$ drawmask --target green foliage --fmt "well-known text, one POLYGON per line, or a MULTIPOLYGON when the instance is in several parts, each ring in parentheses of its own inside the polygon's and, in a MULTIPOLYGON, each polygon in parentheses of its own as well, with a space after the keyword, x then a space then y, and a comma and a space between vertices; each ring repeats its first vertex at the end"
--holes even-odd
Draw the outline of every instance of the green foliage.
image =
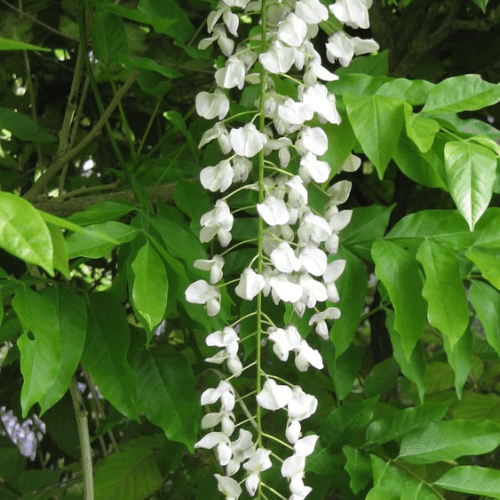
MULTIPOLYGON (((23 14, 4 11, 0 23, 0 411, 3 422, 21 422, 37 448, 30 456, 24 441, 0 428, 0 498, 12 499, 82 498, 80 443, 69 387, 79 387, 90 431, 96 499, 220 500, 208 452, 194 451, 201 419, 199 397, 208 380, 217 383, 219 375, 203 361, 214 352, 203 343, 207 335, 252 312, 234 292, 234 281, 253 258, 257 231, 252 190, 230 193, 243 217, 234 225, 233 238, 238 248, 226 258, 220 315, 209 318, 201 305, 188 303, 184 293, 190 283, 209 275, 193 263, 225 251, 216 244, 199 242, 200 216, 213 208, 214 199, 197 181, 201 167, 217 164, 222 158, 212 144, 200 155, 197 144, 211 125, 195 116, 196 93, 213 89, 213 68, 221 65, 218 48, 203 51, 195 48, 204 35, 211 2, 163 0, 99 1, 55 2, 24 2, 23 14)), ((453 3, 416 1, 378 2, 379 14, 370 34, 382 45, 378 54, 356 58, 348 68, 329 66, 340 78, 326 85, 336 96, 341 125, 324 125, 330 146, 324 156, 334 175, 322 187, 327 188, 342 178, 353 182, 351 196, 341 209, 352 210, 352 220, 341 233, 337 259, 346 260, 346 270, 336 282, 342 316, 329 324, 330 342, 318 343, 326 369, 296 373, 271 354, 262 360, 318 398, 318 411, 303 430, 321 436, 306 467, 308 483, 318 484, 309 498, 353 500, 459 500, 500 497, 500 177, 499 84, 500 74, 492 61, 498 54, 498 9, 486 0, 453 3), (357 173, 345 166, 353 149, 363 163, 357 173)), ((309 311, 300 318, 282 304, 273 308, 270 319, 291 322, 314 344, 309 311)), ((246 113, 258 97, 257 85, 232 94, 232 111, 246 113)), ((296 99, 294 86, 275 77, 276 91, 296 99)), ((325 198, 314 189, 308 193, 316 211, 322 212, 325 198)), ((252 384, 253 367, 234 383, 237 390, 252 384)), ((284 426, 287 418, 279 412, 264 415, 271 425, 284 426)), ((254 325, 248 320, 239 322, 240 332, 252 338, 254 325)), ((295 176, 299 167, 294 151, 286 172, 295 176)), ((341 26, 329 21, 322 27, 328 35, 341 26)), ((251 340, 240 349, 247 355, 257 347, 251 340)), ((241 114, 236 121, 247 124, 251 117, 241 114)), ((277 491, 286 483, 274 476, 277 491)))

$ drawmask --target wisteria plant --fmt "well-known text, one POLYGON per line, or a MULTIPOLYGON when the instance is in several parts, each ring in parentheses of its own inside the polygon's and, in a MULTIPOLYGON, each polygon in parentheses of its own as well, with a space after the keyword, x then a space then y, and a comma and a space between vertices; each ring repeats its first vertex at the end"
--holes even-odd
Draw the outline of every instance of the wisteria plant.
MULTIPOLYGON (((327 8, 318 0, 221 0, 207 20, 210 37, 200 41, 199 48, 205 48, 216 41, 226 59, 215 72, 216 87, 213 92, 200 92, 196 98, 196 112, 208 120, 219 119, 203 136, 199 148, 216 140, 225 156, 217 165, 204 167, 199 177, 203 187, 212 192, 229 193, 217 200, 214 208, 201 216, 200 242, 214 241, 212 259, 194 261, 194 267, 210 272, 209 281, 201 279, 187 287, 186 299, 193 304, 204 304, 208 316, 216 316, 221 310, 221 288, 235 284, 234 295, 251 303, 245 316, 206 337, 206 345, 220 349, 206 362, 223 365, 228 374, 217 372, 221 379, 216 388, 205 389, 200 403, 208 409, 202 421, 202 428, 210 431, 196 443, 195 448, 215 449, 218 461, 225 473, 215 475, 219 489, 228 499, 240 497, 242 481, 249 495, 265 499, 264 489, 281 498, 286 497, 261 478, 261 473, 275 466, 288 481, 290 500, 304 499, 312 490, 303 483, 306 460, 313 452, 319 436, 302 431, 303 421, 315 413, 319 401, 299 385, 278 375, 277 362, 290 363, 292 356, 297 371, 322 370, 324 365, 313 331, 323 340, 329 341, 329 322, 339 318, 342 312, 333 305, 340 300, 335 283, 345 268, 346 261, 336 257, 339 246, 339 234, 349 223, 353 211, 338 209, 349 197, 351 183, 346 180, 330 183, 335 173, 322 157, 328 150, 328 138, 321 124, 339 124, 341 120, 334 95, 324 83, 338 80, 337 76, 323 66, 321 56, 312 41, 331 14, 350 28, 368 28, 370 0, 338 0, 327 8), (224 258, 243 244, 255 250, 239 278, 224 283, 224 258), (255 238, 231 245, 235 216, 244 217, 256 212, 258 216, 255 238), (231 102, 231 89, 245 90, 245 85, 250 85, 254 109, 237 112, 231 102), (267 429, 264 414, 281 410, 287 414, 286 427, 267 429), (231 210, 232 198, 244 190, 256 192, 255 203, 231 210), (242 19, 252 26, 246 39, 235 42, 242 19), (269 309, 288 305, 282 321, 273 321, 269 309), (251 339, 254 346, 242 357, 240 346, 251 339), (323 202, 314 206, 308 202, 317 190, 323 202), (299 329, 294 323, 294 318, 307 318, 307 327, 299 329), (262 352, 272 347, 276 360, 272 360, 262 352), (236 390, 234 386, 244 372, 247 379, 236 390), (242 321, 253 325, 241 336, 242 321)), ((355 55, 374 52, 379 48, 376 42, 349 36, 344 30, 337 30, 329 38, 325 48, 327 60, 347 66, 355 55)), ((341 168, 352 172, 360 166, 361 159, 351 154, 341 168)))
POLYGON ((8 500, 231 500, 256 498, 260 500, 460 500, 500 497, 500 167, 500 90, 498 65, 500 6, 485 0, 81 0, 0 0, 0 498, 8 500))

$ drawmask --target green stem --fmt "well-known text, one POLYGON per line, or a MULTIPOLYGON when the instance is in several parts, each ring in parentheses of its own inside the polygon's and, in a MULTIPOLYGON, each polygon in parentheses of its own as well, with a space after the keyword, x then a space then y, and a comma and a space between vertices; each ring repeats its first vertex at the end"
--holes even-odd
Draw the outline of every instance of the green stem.
POLYGON ((84 500, 94 500, 93 477, 92 452, 91 448, 87 417, 87 411, 80 393, 77 386, 77 382, 74 375, 70 387, 70 391, 76 418, 78 430, 81 452, 81 456, 83 479, 84 500))
POLYGON ((148 135, 152 125, 155 119, 163 98, 163 95, 157 102, 154 109, 142 138, 138 148, 137 155, 139 156, 143 148, 148 135))
MULTIPOLYGON (((256 361, 257 366, 256 375, 256 389, 258 395, 261 391, 262 377, 261 368, 262 360, 261 356, 262 342, 262 291, 257 296, 257 338, 256 361)), ((264 103, 266 95, 265 81, 267 76, 265 68, 261 65, 260 77, 259 129, 261 133, 265 133, 265 116, 264 103)), ((261 15, 261 43, 260 52, 265 53, 267 49, 267 40, 266 36, 267 28, 267 0, 262 0, 261 15)), ((264 224, 263 220, 260 216, 258 219, 258 249, 257 272, 262 275, 263 267, 263 240, 264 224)), ((264 151, 260 150, 258 158, 258 174, 259 196, 259 203, 264 202, 264 151)), ((261 407, 257 404, 256 416, 257 426, 257 440, 256 445, 262 448, 262 434, 263 436, 261 407)), ((262 499, 262 481, 260 481, 258 486, 257 499, 262 499)))

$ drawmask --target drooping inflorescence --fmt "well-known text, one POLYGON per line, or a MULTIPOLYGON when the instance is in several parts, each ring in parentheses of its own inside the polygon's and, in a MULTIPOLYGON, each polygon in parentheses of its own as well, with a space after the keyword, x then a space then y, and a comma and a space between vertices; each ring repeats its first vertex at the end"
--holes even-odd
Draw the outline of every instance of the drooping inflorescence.
MULTIPOLYGON (((330 165, 320 158, 328 151, 328 137, 321 125, 341 123, 334 96, 326 84, 339 78, 323 66, 321 58, 312 41, 331 13, 342 23, 354 29, 369 27, 368 11, 373 0, 338 0, 327 8, 320 0, 221 0, 208 18, 209 37, 200 42, 200 49, 217 42, 227 60, 215 72, 216 90, 197 94, 196 105, 197 114, 209 120, 219 119, 201 138, 200 148, 216 140, 225 158, 200 172, 202 187, 212 192, 231 192, 216 201, 214 208, 201 216, 201 242, 215 242, 225 250, 209 259, 196 261, 194 266, 209 273, 209 280, 197 280, 185 291, 188 302, 204 304, 209 317, 220 313, 223 270, 235 219, 230 206, 232 195, 243 189, 258 193, 256 206, 237 210, 258 215, 258 228, 255 240, 246 243, 256 251, 237 281, 234 294, 256 306, 246 318, 255 320, 255 331, 244 339, 256 338, 256 347, 244 367, 240 346, 239 321, 205 337, 207 346, 219 349, 206 362, 225 366, 230 374, 226 379, 222 374, 218 385, 203 392, 200 402, 211 409, 202 419, 202 428, 211 430, 195 444, 197 448, 215 449, 218 461, 226 474, 215 474, 219 489, 229 499, 237 499, 242 492, 242 483, 251 496, 265 497, 262 486, 281 498, 287 498, 262 480, 261 473, 277 465, 289 484, 290 500, 304 499, 312 489, 303 483, 306 458, 312 454, 319 436, 302 434, 302 422, 316 412, 317 398, 272 373, 272 366, 264 366, 262 349, 270 345, 276 358, 285 364, 292 356, 297 370, 323 369, 322 355, 306 339, 308 332, 301 332, 293 323, 293 317, 310 316, 308 323, 322 339, 329 340, 328 321, 340 318, 340 310, 331 304, 340 301, 335 282, 345 269, 345 260, 334 258, 339 246, 339 233, 350 221, 352 211, 337 208, 347 200, 352 185, 346 180, 329 185, 332 175, 330 165), (255 109, 230 116, 232 89, 244 90, 245 84, 253 89, 255 109), (287 423, 280 435, 272 435, 265 429, 262 414, 281 410, 287 413, 287 423), (231 382, 249 368, 255 369, 255 382, 249 397, 237 393, 231 382), (277 325, 264 309, 268 303, 291 308, 290 322, 277 325), (326 203, 321 211, 308 203, 313 185, 322 192, 326 203), (235 44, 242 21, 247 38, 235 44), (281 456, 272 451, 270 442, 284 446, 281 456), (246 420, 237 423, 236 414, 240 403, 246 420)), ((379 49, 375 41, 351 37, 340 29, 329 37, 326 49, 327 60, 347 66, 355 55, 370 53, 379 49)), ((351 154, 342 168, 352 172, 360 166, 360 159, 351 154)))

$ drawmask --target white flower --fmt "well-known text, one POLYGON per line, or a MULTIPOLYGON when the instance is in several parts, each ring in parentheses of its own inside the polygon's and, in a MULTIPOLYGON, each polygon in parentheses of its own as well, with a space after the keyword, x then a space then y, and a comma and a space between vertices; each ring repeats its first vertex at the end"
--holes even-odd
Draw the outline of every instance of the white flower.
POLYGON ((314 154, 310 153, 306 153, 305 155, 301 157, 300 163, 299 174, 302 179, 306 184, 310 182, 311 179, 318 183, 322 183, 327 181, 329 177, 331 171, 330 167, 327 162, 318 160, 314 154))
POLYGON ((229 56, 233 52, 234 46, 234 41, 227 37, 225 29, 223 25, 218 25, 213 28, 214 35, 210 37, 203 39, 199 42, 198 47, 200 50, 204 50, 210 46, 216 40, 218 44, 222 51, 225 56, 229 56))
POLYGON ((202 228, 200 232, 200 241, 204 243, 210 241, 217 235, 222 247, 228 246, 232 238, 230 231, 232 228, 234 220, 226 201, 219 199, 217 201, 214 209, 208 212, 201 217, 200 222, 202 228))
POLYGON ((329 218, 329 222, 332 232, 338 233, 348 225, 352 217, 352 210, 343 210, 333 215, 329 218))
POLYGON ((314 86, 308 87, 298 96, 301 98, 302 102, 306 104, 317 113, 321 121, 324 123, 328 122, 334 124, 340 124, 341 118, 335 106, 335 96, 329 93, 327 87, 321 84, 315 84, 314 86))
POLYGON ((323 129, 319 127, 304 127, 299 134, 299 138, 296 142, 296 147, 300 150, 307 152, 313 153, 314 155, 321 156, 326 153, 328 146, 328 139, 323 129))
POLYGON ((242 489, 238 482, 233 479, 229 477, 219 475, 218 473, 214 475, 218 482, 218 487, 219 491, 223 493, 227 500, 237 500, 242 493, 242 489))
POLYGON ((215 166, 204 167, 200 173, 200 181, 204 188, 212 192, 220 190, 222 192, 226 191, 231 186, 234 176, 234 171, 229 161, 227 160, 223 160, 215 166))
POLYGON ((242 461, 246 460, 252 456, 254 447, 253 444, 251 432, 240 428, 239 438, 231 443, 232 457, 230 461, 227 465, 226 472, 230 476, 236 473, 240 469, 242 461))
POLYGON ((359 27, 365 29, 369 28, 369 21, 368 10, 372 4, 372 0, 336 0, 335 4, 329 6, 330 10, 340 22, 344 23, 351 27, 355 28, 359 27))
POLYGON ((222 433, 230 437, 233 432, 235 427, 235 416, 233 412, 228 412, 223 411, 219 412, 207 413, 202 419, 201 425, 203 429, 213 428, 220 423, 222 428, 222 433))
POLYGON ((307 244, 308 241, 318 244, 326 240, 332 233, 329 223, 320 217, 311 213, 306 213, 302 218, 300 227, 297 232, 300 240, 303 244, 307 244))
POLYGON ((347 200, 351 190, 352 184, 351 182, 346 180, 342 180, 329 187, 326 191, 329 197, 328 205, 338 205, 343 203, 347 200))
POLYGON ((208 120, 215 118, 217 116, 219 120, 222 120, 227 114, 229 110, 229 100, 226 95, 222 90, 217 88, 212 94, 205 92, 201 92, 197 94, 195 102, 196 104, 196 110, 198 114, 208 120))
POLYGON ((373 40, 364 40, 358 37, 348 37, 343 31, 339 31, 331 35, 326 46, 328 60, 333 63, 338 59, 342 66, 347 67, 350 63, 354 55, 360 55, 377 51, 379 49, 379 45, 373 40))
POLYGON ((327 268, 327 257, 325 253, 314 245, 310 244, 303 248, 298 257, 304 269, 309 273, 315 276, 322 276, 327 268))
POLYGON ((252 123, 248 123, 244 127, 234 128, 229 132, 229 138, 231 146, 237 155, 249 158, 253 157, 262 150, 264 145, 267 141, 266 135, 257 130, 256 126, 252 123))
POLYGON ((337 302, 340 300, 337 289, 334 282, 338 279, 345 269, 346 261, 341 259, 335 261, 330 263, 327 268, 323 276, 323 279, 326 285, 328 297, 331 302, 337 302))
POLYGON ((224 265, 224 258, 218 255, 214 255, 212 259, 208 260, 204 259, 199 259, 194 262, 194 267, 198 269, 206 271, 210 271, 210 283, 213 284, 217 283, 223 276, 222 269, 224 265))
POLYGON ((267 379, 260 393, 256 397, 258 403, 262 408, 270 410, 277 410, 286 406, 294 396, 291 388, 285 385, 278 385, 273 379, 267 379))
POLYGON ((307 342, 303 339, 302 339, 299 347, 296 351, 295 364, 298 370, 305 373, 310 365, 319 370, 323 369, 324 365, 321 355, 316 349, 311 348, 307 342))
POLYGON ((288 188, 288 204, 296 208, 305 206, 308 202, 308 193, 306 188, 301 177, 296 175, 289 180, 286 184, 288 188))
POLYGON ((204 280, 198 280, 190 285, 186 290, 185 293, 186 300, 191 303, 200 304, 206 304, 206 308, 208 316, 214 316, 218 314, 220 310, 220 303, 221 295, 218 289, 208 283, 204 280))
POLYGON ((302 340, 300 334, 296 328, 292 326, 290 326, 285 329, 277 328, 269 335, 269 339, 274 343, 273 350, 277 357, 282 361, 287 361, 289 356, 289 352, 299 348, 302 340))
POLYGON ((293 282, 288 279, 287 275, 282 274, 269 278, 269 284, 272 291, 273 299, 276 304, 280 301, 294 303, 299 301, 303 294, 303 290, 302 286, 293 282))
POLYGON ((217 331, 212 333, 207 336, 206 341, 206 346, 211 346, 224 347, 227 352, 227 355, 234 358, 237 355, 239 338, 236 332, 233 328, 229 327, 224 327, 223 331, 217 331))
POLYGON ((195 443, 194 447, 197 448, 211 449, 217 445, 217 453, 219 462, 221 466, 227 465, 231 459, 232 453, 230 446, 230 441, 228 437, 224 433, 220 432, 212 432, 205 435, 202 439, 195 443))
POLYGON ((300 18, 308 24, 317 24, 328 19, 328 11, 326 7, 318 0, 299 0, 296 5, 295 11, 298 17, 300 18))
POLYGON ((325 302, 328 297, 327 293, 326 288, 323 283, 320 282, 311 277, 308 273, 302 273, 299 278, 299 284, 303 290, 303 295, 301 301, 305 303, 308 308, 313 308, 317 302, 325 302))
POLYGON ((281 242, 276 249, 272 251, 270 257, 273 264, 280 272, 285 273, 289 273, 300 270, 302 265, 301 261, 294 254, 293 250, 287 242, 281 242))
POLYGON ((259 214, 266 223, 270 226, 280 225, 287 224, 290 217, 286 205, 283 200, 279 200, 274 196, 270 195, 261 204, 257 204, 257 210, 259 214))
POLYGON ((243 88, 246 74, 244 64, 237 56, 230 56, 227 61, 225 67, 216 71, 215 75, 215 79, 218 86, 224 88, 229 89, 237 87, 241 90, 243 88))
POLYGON ((234 409, 235 402, 235 398, 234 391, 232 387, 227 381, 221 380, 217 388, 210 388, 204 391, 201 396, 201 405, 208 405, 216 403, 220 398, 223 411, 230 412, 234 409))
POLYGON ((328 327, 325 320, 330 319, 340 319, 340 310, 336 307, 330 307, 323 311, 313 315, 309 321, 310 326, 316 323, 316 332, 322 339, 326 340, 330 340, 330 335, 328 327))
POLYGON ((243 272, 239 282, 235 289, 235 293, 240 297, 246 300, 251 300, 260 293, 263 289, 265 285, 265 280, 262 275, 257 273, 250 268, 246 268, 243 272))
POLYGON ((314 452, 313 451, 319 436, 314 435, 309 435, 297 441, 294 445, 295 451, 294 455, 284 460, 281 469, 281 474, 282 476, 290 479, 290 489, 293 495, 289 498, 299 499, 304 498, 310 493, 311 489, 310 487, 304 486, 302 479, 304 474, 305 464, 305 458, 314 452))
POLYGON ((289 13, 286 19, 279 23, 277 37, 283 42, 292 47, 299 47, 303 42, 307 34, 307 26, 305 22, 294 13, 289 13))
POLYGON ((361 165, 361 159, 355 155, 351 153, 344 163, 341 168, 341 170, 348 172, 353 172, 357 170, 361 165))
POLYGON ((274 40, 271 44, 267 52, 259 55, 259 60, 264 68, 271 73, 275 74, 280 73, 287 73, 292 66, 295 60, 295 52, 292 47, 288 47, 278 40, 274 40))
POLYGON ((245 482, 246 488, 250 496, 254 496, 260 481, 260 472, 264 471, 272 467, 272 463, 269 457, 272 451, 261 448, 257 448, 251 457, 243 466, 247 470, 250 472, 245 482))
POLYGON ((236 182, 242 182, 246 181, 251 171, 253 166, 252 161, 246 158, 240 156, 236 156, 236 157, 233 161, 234 179, 232 179, 236 182))
POLYGON ((203 135, 200 142, 198 147, 201 148, 216 138, 218 140, 221 150, 224 154, 228 154, 231 150, 231 145, 229 139, 229 135, 227 130, 223 123, 216 123, 213 127, 207 130, 203 135))
POLYGON ((278 117, 285 122, 294 125, 300 125, 309 120, 313 119, 314 112, 312 108, 306 103, 296 102, 291 98, 287 98, 284 103, 278 107, 278 117))

